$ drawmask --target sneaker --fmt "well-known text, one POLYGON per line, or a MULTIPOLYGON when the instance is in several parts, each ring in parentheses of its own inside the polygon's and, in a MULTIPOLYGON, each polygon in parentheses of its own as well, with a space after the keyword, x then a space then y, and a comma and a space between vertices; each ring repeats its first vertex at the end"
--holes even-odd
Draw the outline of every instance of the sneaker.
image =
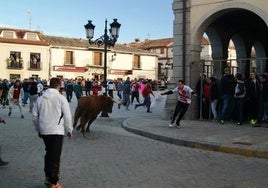
POLYGON ((180 123, 178 122, 176 122, 176 126, 174 127, 179 128, 180 127, 180 123))
POLYGON ((51 184, 50 188, 62 188, 64 187, 60 184, 58 182, 55 186, 55 184, 51 184))
POLYGON ((257 122, 253 119, 251 119, 250 122, 251 125, 255 125, 256 123, 257 122))
POLYGON ((6 124, 5 120, 4 119, 0 119, 0 123, 2 123, 6 124))
POLYGON ((0 160, 0 166, 4 166, 8 164, 9 162, 4 161, 0 160))
POLYGON ((21 118, 24 119, 24 116, 22 115, 21 114, 21 118))
POLYGON ((135 111, 137 107, 137 104, 135 104, 135 109, 134 107, 135 111))
POLYGON ((152 113, 152 111, 147 111, 147 113, 152 113))
POLYGON ((172 122, 171 124, 170 122, 169 127, 173 127, 172 122))
POLYGON ((11 112, 10 113, 9 111, 8 116, 11 116, 11 112))
POLYGON ((239 126, 241 125, 241 122, 239 122, 235 123, 239 126))
POLYGON ((224 120, 220 120, 220 123, 223 124, 224 124, 224 120))

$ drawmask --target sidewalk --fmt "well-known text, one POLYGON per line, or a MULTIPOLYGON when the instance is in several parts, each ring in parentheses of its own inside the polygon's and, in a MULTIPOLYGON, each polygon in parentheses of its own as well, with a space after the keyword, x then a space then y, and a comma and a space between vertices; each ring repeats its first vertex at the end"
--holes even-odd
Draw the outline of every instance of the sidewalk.
POLYGON ((149 118, 129 118, 122 123, 123 128, 131 132, 142 136, 161 141, 182 146, 222 152, 241 155, 249 157, 256 157, 268 159, 268 142, 267 125, 255 128, 248 124, 244 124, 241 126, 237 126, 229 122, 222 125, 216 122, 202 121, 197 121, 185 120, 181 122, 181 128, 169 127, 169 121, 162 120, 158 117, 151 117, 149 118))

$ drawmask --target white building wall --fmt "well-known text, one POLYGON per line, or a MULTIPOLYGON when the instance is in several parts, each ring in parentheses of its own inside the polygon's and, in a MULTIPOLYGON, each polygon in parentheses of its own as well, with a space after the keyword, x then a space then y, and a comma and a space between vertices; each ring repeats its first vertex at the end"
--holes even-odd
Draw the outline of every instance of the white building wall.
MULTIPOLYGON (((138 78, 146 78, 154 80, 157 79, 157 62, 158 64, 157 56, 153 55, 140 55, 140 59, 141 67, 140 69, 133 69, 133 64, 134 54, 132 53, 116 52, 116 57, 114 52, 107 52, 107 79, 114 79, 130 77, 131 79, 138 78), (132 74, 112 74, 113 71, 121 72, 128 71, 132 72, 132 74)), ((50 52, 51 56, 51 77, 61 76, 65 78, 75 78, 80 77, 92 79, 94 74, 103 74, 104 70, 103 66, 104 64, 104 57, 102 57, 102 66, 94 66, 94 51, 83 50, 79 49, 75 50, 68 50, 69 51, 73 51, 74 65, 78 67, 89 67, 88 71, 84 72, 78 72, 56 71, 54 70, 54 66, 64 66, 65 54, 68 49, 55 48, 51 48, 50 52)))
POLYGON ((46 79, 50 76, 48 75, 49 65, 49 55, 48 51, 49 47, 48 46, 28 45, 19 44, 7 43, 1 43, 0 48, 1 55, 0 56, 0 66, 1 74, 0 78, 4 79, 8 79, 10 78, 10 74, 19 74, 21 79, 26 78, 28 78, 34 75, 39 75, 42 79, 46 79), (20 52, 23 59, 22 69, 15 69, 13 68, 7 69, 7 58, 9 58, 10 54, 11 51, 15 51, 20 52), (41 55, 41 65, 40 70, 32 70, 34 69, 29 70, 30 64, 30 53, 40 53, 41 55))

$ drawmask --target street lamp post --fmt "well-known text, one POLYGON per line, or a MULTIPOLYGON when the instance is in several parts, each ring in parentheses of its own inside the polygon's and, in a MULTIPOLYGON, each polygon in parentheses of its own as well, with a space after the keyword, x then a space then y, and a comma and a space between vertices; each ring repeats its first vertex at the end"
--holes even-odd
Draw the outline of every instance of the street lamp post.
MULTIPOLYGON (((108 47, 110 47, 114 46, 119 36, 119 31, 121 24, 120 25, 117 21, 117 19, 113 19, 114 21, 110 25, 111 28, 109 29, 110 35, 111 36, 108 36, 107 32, 107 20, 106 18, 105 23, 104 35, 103 35, 97 39, 92 41, 92 40, 94 36, 94 31, 95 25, 92 24, 92 20, 88 20, 88 24, 84 25, 86 32, 86 37, 88 38, 89 42, 89 44, 95 44, 99 46, 104 45, 104 73, 103 86, 105 87, 105 91, 104 95, 107 96, 107 52, 108 47)), ((108 117, 108 113, 102 110, 101 117, 108 117)))

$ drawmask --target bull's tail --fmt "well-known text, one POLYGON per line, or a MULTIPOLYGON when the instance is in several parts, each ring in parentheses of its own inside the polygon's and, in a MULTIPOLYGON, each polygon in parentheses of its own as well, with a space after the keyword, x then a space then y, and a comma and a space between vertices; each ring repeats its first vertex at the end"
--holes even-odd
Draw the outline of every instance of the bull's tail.
POLYGON ((78 109, 76 109, 75 112, 74 116, 73 127, 77 127, 76 126, 78 122, 79 117, 80 119, 80 114, 78 109))

